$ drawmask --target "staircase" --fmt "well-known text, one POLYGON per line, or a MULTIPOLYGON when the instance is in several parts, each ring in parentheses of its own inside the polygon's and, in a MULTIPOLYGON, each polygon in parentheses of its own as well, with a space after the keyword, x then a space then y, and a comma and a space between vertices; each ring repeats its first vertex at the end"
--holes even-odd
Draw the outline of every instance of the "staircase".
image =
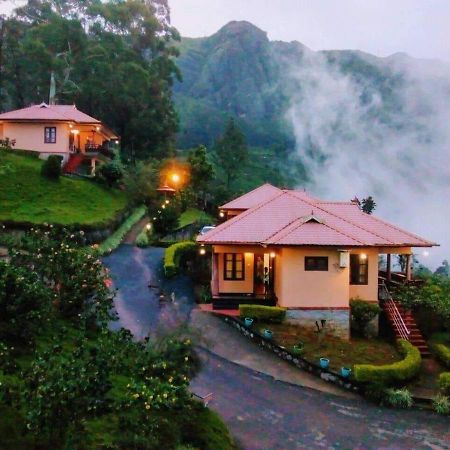
POLYGON ((69 158, 69 160, 65 166, 64 165, 63 172, 66 174, 74 173, 78 167, 82 162, 84 158, 83 155, 78 153, 79 154, 71 154, 69 158))
POLYGON ((402 307, 399 303, 393 300, 386 286, 383 284, 382 289, 384 294, 380 297, 383 299, 383 308, 390 323, 394 331, 396 338, 408 340, 412 344, 419 349, 422 357, 427 358, 431 356, 427 344, 423 337, 411 312, 402 307))

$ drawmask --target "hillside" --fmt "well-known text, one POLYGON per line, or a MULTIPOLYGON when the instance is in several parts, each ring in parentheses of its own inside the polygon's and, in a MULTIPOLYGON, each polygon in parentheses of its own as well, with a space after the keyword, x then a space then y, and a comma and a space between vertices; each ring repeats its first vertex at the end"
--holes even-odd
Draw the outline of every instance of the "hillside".
POLYGON ((45 222, 66 225, 99 225, 107 223, 126 207, 127 201, 125 194, 116 190, 112 190, 89 181, 75 178, 62 177, 57 181, 48 180, 40 175, 41 160, 28 156, 24 156, 16 153, 2 152, 0 156, 0 222, 23 222, 40 224, 45 222))

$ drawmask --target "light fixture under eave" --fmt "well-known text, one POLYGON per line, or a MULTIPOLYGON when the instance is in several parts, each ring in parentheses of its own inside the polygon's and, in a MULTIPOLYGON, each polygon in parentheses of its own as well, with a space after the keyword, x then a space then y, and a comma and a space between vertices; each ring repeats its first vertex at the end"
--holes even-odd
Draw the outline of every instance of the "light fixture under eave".
POLYGON ((220 211, 219 216, 222 218, 224 218, 225 214, 223 211, 220 211))
POLYGON ((200 255, 204 256, 206 253, 206 249, 202 247, 199 251, 200 255))
POLYGON ((367 258, 367 254, 363 253, 361 253, 360 256, 360 260, 366 260, 367 258))
POLYGON ((271 252, 270 255, 271 258, 275 258, 276 257, 276 253, 275 252, 271 252))

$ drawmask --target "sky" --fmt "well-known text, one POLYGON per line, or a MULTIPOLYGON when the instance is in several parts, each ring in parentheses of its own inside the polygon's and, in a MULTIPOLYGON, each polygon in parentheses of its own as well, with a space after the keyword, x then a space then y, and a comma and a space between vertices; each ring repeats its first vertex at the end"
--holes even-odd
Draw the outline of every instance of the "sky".
POLYGON ((170 0, 172 23, 184 36, 191 37, 209 36, 231 20, 247 20, 267 32, 271 40, 298 41, 314 50, 329 49, 358 49, 380 56, 386 56, 398 52, 405 52, 415 57, 426 58, 433 58, 450 61, 450 0, 445 0, 203 0, 170 0))

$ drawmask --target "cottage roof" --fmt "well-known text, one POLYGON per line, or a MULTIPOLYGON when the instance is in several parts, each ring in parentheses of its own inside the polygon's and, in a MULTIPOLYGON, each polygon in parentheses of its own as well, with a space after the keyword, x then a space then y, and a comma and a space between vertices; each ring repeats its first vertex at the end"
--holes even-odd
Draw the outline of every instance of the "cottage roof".
POLYGON ((302 191, 282 190, 269 185, 265 185, 223 206, 234 209, 246 209, 244 212, 220 225, 213 230, 197 238, 198 242, 206 244, 239 244, 298 246, 304 245, 363 247, 398 247, 402 246, 429 247, 436 244, 361 211, 357 205, 351 202, 326 202, 312 197, 302 191), (243 205, 252 205, 247 208, 243 205))

